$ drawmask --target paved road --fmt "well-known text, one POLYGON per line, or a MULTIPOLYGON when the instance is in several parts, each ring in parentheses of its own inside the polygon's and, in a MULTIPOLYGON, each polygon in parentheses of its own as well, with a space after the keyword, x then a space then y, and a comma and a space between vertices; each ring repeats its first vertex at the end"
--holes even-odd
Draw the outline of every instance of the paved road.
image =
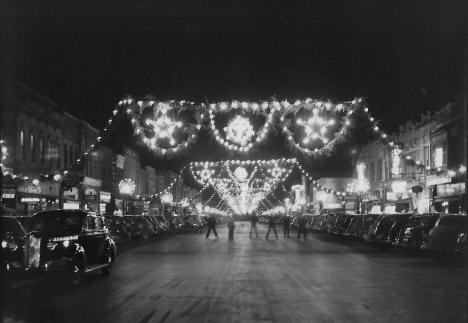
MULTIPOLYGON (((59 281, 48 280, 2 290, 3 316, 5 322, 123 322, 127 323, 166 322, 443 322, 465 322, 465 301, 463 277, 463 268, 438 264, 424 257, 411 257, 395 251, 382 252, 363 243, 338 240, 316 235, 305 241, 295 239, 283 240, 248 240, 248 223, 237 223, 235 241, 226 241, 227 231, 220 229, 220 239, 205 240, 203 235, 191 234, 173 236, 163 240, 140 243, 121 253, 110 277, 103 277, 99 274, 90 274, 79 287, 73 288, 59 281)), ((265 234, 266 228, 261 226, 260 233, 265 234)))

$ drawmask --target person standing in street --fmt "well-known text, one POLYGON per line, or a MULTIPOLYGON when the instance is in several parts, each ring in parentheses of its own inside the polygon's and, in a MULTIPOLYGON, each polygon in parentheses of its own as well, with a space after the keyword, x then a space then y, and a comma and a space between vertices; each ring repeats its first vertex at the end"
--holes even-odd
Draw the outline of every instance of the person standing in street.
POLYGON ((297 219, 298 229, 298 234, 297 239, 300 239, 301 232, 303 234, 304 240, 306 240, 307 232, 307 218, 305 215, 301 214, 299 214, 297 219))
POLYGON ((283 223, 283 230, 284 238, 289 238, 290 236, 290 219, 291 221, 289 214, 286 213, 283 217, 282 219, 283 223))
POLYGON ((233 240, 234 231, 235 227, 234 221, 232 217, 230 217, 227 224, 229 232, 228 236, 228 240, 233 240))
POLYGON ((268 228, 266 236, 266 238, 264 239, 268 240, 269 236, 271 230, 273 230, 274 234, 276 239, 278 239, 278 235, 276 229, 276 218, 277 216, 272 214, 272 215, 269 216, 268 223, 268 228))
POLYGON ((249 235, 251 239, 254 232, 256 238, 258 239, 257 225, 258 219, 258 215, 257 217, 256 213, 253 213, 250 218, 250 223, 251 225, 250 230, 250 234, 249 235))
POLYGON ((208 239, 209 236, 212 229, 214 234, 217 239, 219 238, 215 227, 216 221, 216 217, 215 219, 214 215, 209 215, 207 219, 208 230, 206 235, 206 239, 208 239))

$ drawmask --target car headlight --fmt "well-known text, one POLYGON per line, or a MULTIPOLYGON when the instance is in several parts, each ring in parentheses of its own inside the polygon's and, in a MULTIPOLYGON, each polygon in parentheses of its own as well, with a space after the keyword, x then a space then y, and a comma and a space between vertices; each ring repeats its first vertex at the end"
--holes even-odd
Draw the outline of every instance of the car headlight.
POLYGON ((70 244, 70 240, 66 240, 62 242, 63 246, 66 248, 68 248, 70 244))
POLYGON ((7 248, 8 244, 8 242, 4 240, 3 240, 1 244, 2 244, 2 248, 7 248))

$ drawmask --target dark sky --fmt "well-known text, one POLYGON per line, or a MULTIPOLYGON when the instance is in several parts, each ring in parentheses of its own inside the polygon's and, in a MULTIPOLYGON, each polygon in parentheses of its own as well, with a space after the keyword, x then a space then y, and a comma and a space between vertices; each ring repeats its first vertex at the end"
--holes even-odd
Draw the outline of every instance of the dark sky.
POLYGON ((102 125, 115 103, 127 93, 136 97, 152 94, 161 99, 188 99, 197 101, 240 100, 260 100, 272 97, 293 101, 297 98, 351 99, 357 96, 366 96, 371 111, 383 121, 383 128, 390 130, 408 118, 418 118, 421 112, 440 108, 460 91, 464 43, 466 36, 465 1, 283 1, 200 1, 108 0, 101 1, 3 1, 1 32, 2 39, 1 64, 3 73, 24 83, 68 107, 72 111, 83 116, 97 126, 102 125))

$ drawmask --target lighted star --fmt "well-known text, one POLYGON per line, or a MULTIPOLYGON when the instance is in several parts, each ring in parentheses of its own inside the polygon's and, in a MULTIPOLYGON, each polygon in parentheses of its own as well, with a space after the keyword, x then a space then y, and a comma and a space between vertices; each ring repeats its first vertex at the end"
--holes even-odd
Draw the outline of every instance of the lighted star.
POLYGON ((147 119, 145 125, 152 126, 154 131, 155 135, 152 139, 156 140, 161 139, 167 139, 173 147, 176 143, 174 137, 174 131, 178 128, 182 127, 182 123, 172 120, 164 113, 159 117, 155 120, 147 119))
POLYGON ((327 120, 319 116, 319 108, 313 108, 313 116, 306 121, 299 119, 297 120, 297 124, 303 126, 306 133, 306 135, 302 142, 305 144, 309 144, 313 140, 321 140, 325 145, 330 140, 326 136, 327 131, 327 127, 336 124, 334 119, 327 120))

